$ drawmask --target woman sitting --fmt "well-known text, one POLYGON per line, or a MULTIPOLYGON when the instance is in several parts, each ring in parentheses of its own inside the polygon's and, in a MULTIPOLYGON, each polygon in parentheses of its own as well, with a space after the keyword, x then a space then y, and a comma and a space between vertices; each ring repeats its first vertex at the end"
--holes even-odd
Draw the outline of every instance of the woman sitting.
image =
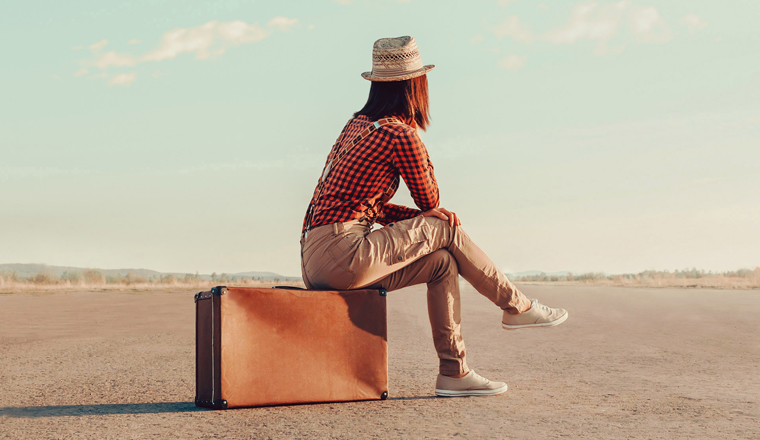
POLYGON ((466 234, 457 215, 439 205, 439 191, 427 150, 416 130, 425 130, 429 122, 427 74, 434 66, 423 66, 414 38, 408 37, 379 39, 373 46, 373 70, 361 75, 372 82, 367 102, 346 125, 330 153, 304 220, 302 235, 302 275, 307 287, 315 289, 337 289, 381 288, 391 291, 422 283, 427 283, 428 308, 434 342, 440 361, 440 370, 435 391, 438 396, 472 396, 501 394, 507 390, 506 383, 489 381, 468 368, 465 358, 465 346, 461 335, 459 276, 503 310, 502 327, 508 330, 559 325, 569 316, 565 310, 549 308, 525 297, 466 234), (399 178, 403 178, 418 209, 388 203, 399 187, 399 178), (372 231, 374 222, 385 226, 372 231))

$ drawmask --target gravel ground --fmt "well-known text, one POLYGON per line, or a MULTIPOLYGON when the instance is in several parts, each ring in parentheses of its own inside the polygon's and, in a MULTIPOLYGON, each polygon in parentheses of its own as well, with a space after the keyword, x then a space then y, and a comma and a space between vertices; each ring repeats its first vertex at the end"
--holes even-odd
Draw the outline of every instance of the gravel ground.
POLYGON ((389 293, 390 400, 381 401, 213 411, 194 407, 194 292, 73 293, 0 295, 0 432, 1 438, 410 438, 606 438, 758 438, 760 431, 760 291, 737 291, 584 287, 522 286, 525 293, 548 304, 568 308, 571 318, 558 328, 506 332, 499 326, 500 311, 463 282, 463 325, 470 366, 484 376, 509 382, 510 390, 500 397, 436 399, 433 393, 437 364, 426 313, 424 285, 389 293))

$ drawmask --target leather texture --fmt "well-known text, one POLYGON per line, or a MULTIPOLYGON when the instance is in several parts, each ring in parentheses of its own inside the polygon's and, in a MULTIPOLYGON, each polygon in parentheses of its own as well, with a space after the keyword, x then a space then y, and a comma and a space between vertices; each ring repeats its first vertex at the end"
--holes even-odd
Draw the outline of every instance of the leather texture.
POLYGON ((386 302, 379 290, 327 291, 227 287, 223 294, 219 296, 220 340, 220 394, 214 398, 225 402, 227 408, 307 403, 384 399, 388 389, 386 302))

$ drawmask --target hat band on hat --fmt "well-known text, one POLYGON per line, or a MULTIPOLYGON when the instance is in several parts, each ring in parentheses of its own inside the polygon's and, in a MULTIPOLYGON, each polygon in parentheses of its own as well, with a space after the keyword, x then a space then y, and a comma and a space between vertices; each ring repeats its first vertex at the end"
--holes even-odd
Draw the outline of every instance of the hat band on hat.
POLYGON ((381 78, 385 78, 401 76, 418 72, 425 69, 421 64, 418 69, 398 68, 384 68, 381 70, 373 69, 372 74, 373 77, 381 78))

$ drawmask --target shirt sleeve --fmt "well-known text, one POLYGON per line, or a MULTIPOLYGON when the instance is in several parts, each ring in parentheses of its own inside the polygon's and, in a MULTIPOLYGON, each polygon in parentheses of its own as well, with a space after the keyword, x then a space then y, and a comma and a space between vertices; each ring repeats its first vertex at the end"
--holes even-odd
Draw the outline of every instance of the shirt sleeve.
MULTIPOLYGON (((439 190, 434 174, 434 170, 426 148, 416 131, 410 127, 403 127, 400 134, 394 139, 391 159, 393 164, 398 170, 410 192, 412 198, 420 211, 425 211, 439 207, 439 190)), ((386 209, 396 205, 387 204, 386 209)), ((408 210, 412 208, 400 207, 408 210)), ((397 208, 391 208, 391 212, 397 208)))
POLYGON ((383 225, 415 217, 421 214, 422 210, 407 207, 405 206, 387 203, 383 205, 381 215, 378 217, 377 222, 383 225))

